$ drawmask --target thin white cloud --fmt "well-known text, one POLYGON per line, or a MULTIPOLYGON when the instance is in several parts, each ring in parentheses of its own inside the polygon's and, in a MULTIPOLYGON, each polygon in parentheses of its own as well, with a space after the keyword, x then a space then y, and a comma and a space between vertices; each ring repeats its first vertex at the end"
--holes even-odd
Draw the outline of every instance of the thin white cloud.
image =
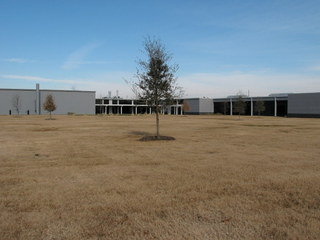
POLYGON ((84 83, 86 82, 74 80, 62 80, 46 78, 34 76, 30 76, 14 75, 0 75, 0 78, 5 79, 25 80, 28 81, 45 82, 65 83, 70 84, 79 84, 84 83))
POLYGON ((4 59, 2 60, 6 62, 17 63, 25 63, 36 62, 33 60, 26 59, 20 58, 6 58, 8 59, 4 59))
POLYGON ((310 67, 308 70, 315 71, 320 71, 320 63, 319 65, 315 65, 310 67))
POLYGON ((119 81, 121 82, 114 82, 110 83, 106 82, 97 82, 90 86, 96 91, 96 96, 99 97, 107 97, 110 90, 112 96, 115 96, 118 90, 118 93, 121 98, 135 98, 135 96, 130 87, 123 81, 119 81))
POLYGON ((76 62, 76 61, 74 62, 69 62, 70 64, 81 65, 88 65, 93 64, 91 65, 96 64, 106 64, 115 63, 115 61, 80 61, 76 62))
POLYGON ((182 87, 184 87, 186 93, 186 97, 224 97, 235 94, 239 91, 246 93, 249 91, 250 96, 255 96, 268 95, 272 93, 315 92, 320 92, 320 76, 289 75, 289 74, 247 73, 235 72, 237 73, 223 74, 203 73, 193 74, 179 78, 179 82, 182 87))
POLYGON ((12 75, 0 75, 0 79, 5 79, 20 80, 29 81, 37 83, 45 82, 50 83, 56 83, 55 86, 56 88, 65 89, 72 89, 76 88, 78 90, 91 90, 96 91, 97 96, 107 96, 110 90, 114 96, 117 90, 119 91, 119 96, 124 98, 128 97, 130 98, 135 97, 129 86, 125 83, 124 79, 129 79, 133 74, 126 72, 115 72, 111 73, 108 73, 101 75, 92 77, 91 79, 57 79, 47 78, 36 76, 12 75))
POLYGON ((96 49, 101 46, 101 43, 92 43, 87 45, 86 45, 78 49, 69 55, 67 59, 62 66, 63 69, 68 70, 74 69, 79 67, 80 65, 95 64, 108 64, 113 62, 105 61, 88 61, 84 59, 92 52, 96 49))
MULTIPOLYGON (((178 84, 185 89, 185 97, 204 97, 215 98, 224 97, 235 94, 240 91, 247 93, 251 96, 265 96, 274 93, 290 93, 313 92, 320 92, 320 76, 314 75, 301 75, 279 74, 274 74, 263 72, 247 73, 236 72, 227 74, 199 73, 187 75, 178 78, 178 84)), ((79 90, 91 90, 96 91, 96 97, 107 96, 110 90, 114 96, 119 90, 119 96, 126 98, 135 97, 130 86, 126 84, 124 79, 130 80, 134 74, 127 72, 112 72, 94 76, 89 79, 56 79, 33 76, 11 75, 0 75, 0 79, 9 79, 30 81, 37 82, 47 82, 56 83, 55 88, 70 89, 74 86, 79 90)))

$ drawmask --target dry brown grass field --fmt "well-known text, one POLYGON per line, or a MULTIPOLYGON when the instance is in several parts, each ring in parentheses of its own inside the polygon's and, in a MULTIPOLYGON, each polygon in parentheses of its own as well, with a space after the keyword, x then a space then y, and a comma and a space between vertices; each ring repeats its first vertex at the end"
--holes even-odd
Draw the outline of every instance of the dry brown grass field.
POLYGON ((0 240, 23 239, 67 240, 96 239, 302 239, 320 239, 320 119, 296 119, 265 117, 243 117, 239 121, 237 116, 161 116, 160 125, 161 134, 176 137, 175 141, 142 142, 138 140, 142 135, 155 133, 155 116, 56 116, 54 121, 45 120, 45 116, 0 116, 0 240))

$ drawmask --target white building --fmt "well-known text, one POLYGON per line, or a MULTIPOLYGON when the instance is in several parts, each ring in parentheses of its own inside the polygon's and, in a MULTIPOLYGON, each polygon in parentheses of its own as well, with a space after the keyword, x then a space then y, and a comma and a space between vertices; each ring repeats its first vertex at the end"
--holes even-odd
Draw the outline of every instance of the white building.
POLYGON ((70 113, 81 114, 95 114, 95 92, 91 91, 55 90, 41 89, 38 83, 35 89, 0 89, 0 115, 11 115, 22 114, 33 115, 48 114, 42 107, 47 95, 52 95, 54 99, 57 108, 54 112, 54 114, 66 114, 70 113))

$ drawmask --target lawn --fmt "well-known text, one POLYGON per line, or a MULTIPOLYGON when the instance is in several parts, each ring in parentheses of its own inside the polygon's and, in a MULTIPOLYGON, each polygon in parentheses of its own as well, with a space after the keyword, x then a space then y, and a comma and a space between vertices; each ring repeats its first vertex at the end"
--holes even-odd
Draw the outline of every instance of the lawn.
POLYGON ((0 240, 23 239, 70 240, 93 239, 253 239, 320 239, 320 120, 270 117, 242 117, 239 121, 237 116, 160 116, 160 134, 176 137, 176 141, 156 141, 144 142, 138 141, 141 136, 155 133, 155 117, 148 115, 135 116, 54 116, 55 120, 45 120, 46 116, 0 116, 0 240))

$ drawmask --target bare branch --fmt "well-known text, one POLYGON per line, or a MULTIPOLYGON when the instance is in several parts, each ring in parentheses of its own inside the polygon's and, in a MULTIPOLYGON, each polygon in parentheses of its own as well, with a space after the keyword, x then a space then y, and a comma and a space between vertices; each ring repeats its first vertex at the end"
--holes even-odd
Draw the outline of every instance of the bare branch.
POLYGON ((18 94, 14 96, 12 100, 12 105, 14 109, 17 113, 18 115, 20 114, 21 106, 21 99, 20 94, 19 96, 18 94))

